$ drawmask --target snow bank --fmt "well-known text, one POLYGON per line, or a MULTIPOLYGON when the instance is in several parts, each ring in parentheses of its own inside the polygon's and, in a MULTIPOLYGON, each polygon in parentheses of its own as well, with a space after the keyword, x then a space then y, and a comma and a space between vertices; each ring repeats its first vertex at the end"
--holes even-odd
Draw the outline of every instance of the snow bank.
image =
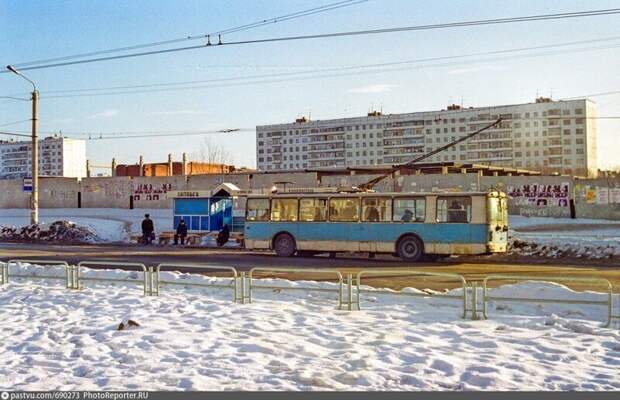
MULTIPOLYGON (((492 304, 493 320, 481 321, 460 320, 458 306, 448 307, 446 300, 364 293, 365 308, 358 312, 336 311, 332 294, 273 290, 256 290, 254 304, 232 304, 230 289, 185 289, 176 285, 163 288, 160 297, 143 297, 141 289, 131 285, 113 285, 91 282, 81 291, 66 291, 61 281, 40 286, 24 280, 0 288, 2 339, 0 343, 0 390, 411 390, 620 390, 620 331, 601 328, 592 319, 602 314, 587 315, 582 306, 569 306, 570 320, 548 305, 531 314, 533 305, 511 305, 510 315, 502 304, 492 304), (118 332, 118 323, 131 318, 141 326, 118 332)), ((527 282, 498 288, 496 295, 525 297, 535 291, 537 295, 597 298, 601 293, 575 293, 562 286, 527 282)), ((165 280, 224 283, 228 280, 165 271, 165 280)), ((128 277, 142 278, 139 272, 88 270, 85 276, 128 277)), ((51 268, 62 276, 62 268, 29 266, 29 270, 42 272, 51 268)), ((313 282, 317 287, 334 288, 334 284, 313 282)), ((277 279, 279 285, 302 285, 277 279)))
POLYGON ((511 253, 520 255, 549 257, 553 258, 572 257, 588 259, 596 259, 620 257, 620 221, 607 220, 551 218, 510 216, 509 226, 510 226, 509 236, 511 240, 511 253))
MULTIPOLYGON (((172 230, 172 211, 167 209, 136 209, 132 210, 126 209, 40 209, 40 221, 45 224, 61 219, 67 220, 81 226, 87 227, 95 232, 98 237, 107 242, 127 242, 131 234, 138 234, 141 230, 140 225, 145 213, 149 213, 154 222, 157 232, 172 230)), ((0 213, 0 226, 24 226, 30 223, 29 210, 19 209, 2 209, 0 213)))

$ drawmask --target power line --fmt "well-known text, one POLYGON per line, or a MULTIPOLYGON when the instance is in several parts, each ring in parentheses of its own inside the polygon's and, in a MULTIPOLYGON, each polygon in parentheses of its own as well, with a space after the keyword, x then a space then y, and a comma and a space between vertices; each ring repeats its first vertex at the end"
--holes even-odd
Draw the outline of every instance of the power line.
POLYGON ((483 55, 507 53, 511 51, 516 52, 521 50, 511 50, 451 56, 437 57, 423 59, 332 68, 310 71, 257 75, 242 77, 235 77, 196 81, 127 86, 122 87, 79 89, 53 91, 53 93, 68 93, 48 96, 40 96, 44 99, 105 96, 116 95, 161 92, 191 90, 220 87, 231 87, 245 85, 310 80, 315 79, 400 71, 411 69, 415 64, 419 64, 418 68, 427 68, 474 64, 486 62, 537 57, 618 48, 620 44, 615 45, 541 52, 529 54, 519 54, 494 57, 480 59, 430 64, 423 64, 429 61, 459 59, 483 55), (204 85, 195 85, 195 83, 209 83, 204 85), (138 90, 120 90, 125 88, 138 90), (275 79, 261 79, 271 77, 275 79), (113 90, 108 92, 104 90, 113 90))
MULTIPOLYGON (((331 33, 295 36, 280 37, 228 42, 221 42, 214 45, 204 45, 190 46, 113 56, 39 65, 21 68, 22 71, 57 67, 80 64, 97 62, 175 52, 229 45, 253 44, 300 40, 317 39, 391 33, 402 32, 475 26, 537 21, 552 20, 618 14, 620 13, 620 8, 608 9, 566 13, 544 14, 539 15, 470 21, 425 25, 388 28, 368 30, 339 32, 331 33)), ((6 73, 9 71, 0 71, 0 73, 6 73)))
MULTIPOLYGON (((79 132, 75 131, 71 132, 55 131, 40 131, 40 133, 60 135, 71 139, 94 140, 117 139, 156 137, 180 137, 213 134, 223 134, 243 132, 255 132, 255 128, 237 128, 235 129, 205 130, 179 131, 125 131, 103 132, 85 131, 79 132), (90 137, 87 138, 79 137, 69 137, 64 135, 77 136, 81 135, 90 137)), ((21 131, 10 132, 5 134, 31 137, 21 131)))
POLYGON ((31 136, 32 135, 18 133, 10 132, 4 132, 0 131, 0 135, 15 136, 26 137, 30 138, 31 136))
POLYGON ((2 124, 0 124, 0 127, 11 126, 9 125, 14 125, 26 122, 30 122, 32 120, 30 119, 25 119, 27 120, 22 120, 8 123, 2 124))
POLYGON ((181 85, 191 85, 195 84, 220 82, 240 80, 301 75, 329 72, 335 72, 363 68, 372 68, 424 62, 435 61, 503 54, 509 53, 569 46, 584 44, 613 41, 620 40, 620 36, 614 36, 603 38, 550 44, 546 45, 532 46, 473 53, 449 56, 444 56, 401 61, 380 63, 360 65, 326 68, 308 71, 287 72, 236 77, 203 80, 183 81, 134 85, 117 86, 93 88, 72 89, 58 90, 46 90, 45 94, 66 93, 76 93, 96 91, 116 90, 174 86, 181 85))
POLYGON ((23 98, 12 96, 0 96, 0 99, 16 100, 23 101, 30 101, 32 100, 27 98, 23 98))
POLYGON ((321 13, 355 5, 369 1, 370 0, 345 0, 325 5, 262 20, 251 23, 214 32, 195 35, 167 40, 122 47, 103 50, 66 56, 13 64, 16 67, 24 67, 39 64, 88 57, 105 54, 135 50, 143 48, 155 47, 187 41, 208 39, 211 35, 228 34, 257 28, 265 25, 277 23, 321 13))
POLYGON ((576 96, 563 98, 560 100, 570 100, 577 99, 585 97, 594 97, 605 96, 609 95, 620 94, 620 89, 616 91, 600 92, 586 95, 584 96, 574 97, 576 96))

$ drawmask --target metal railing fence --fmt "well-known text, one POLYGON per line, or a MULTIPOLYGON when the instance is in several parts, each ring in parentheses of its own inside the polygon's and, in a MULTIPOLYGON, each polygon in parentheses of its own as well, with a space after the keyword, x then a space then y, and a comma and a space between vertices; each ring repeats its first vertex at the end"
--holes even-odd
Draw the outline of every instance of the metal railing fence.
POLYGON ((160 288, 162 284, 167 285, 173 285, 197 287, 233 289, 233 302, 243 302, 243 293, 239 291, 239 275, 237 271, 234 267, 224 266, 215 266, 196 264, 186 264, 160 263, 155 269, 154 279, 150 280, 153 282, 153 293, 158 296, 160 293, 160 288), (161 280, 160 272, 165 268, 177 268, 194 269, 230 271, 232 274, 231 282, 227 285, 211 284, 202 283, 180 282, 161 280))
POLYGON ((82 277, 80 273, 80 267, 97 266, 112 266, 131 267, 142 268, 143 278, 142 282, 143 286, 143 292, 145 296, 150 296, 154 295, 152 278, 153 274, 153 267, 148 268, 142 263, 128 263, 104 261, 82 261, 77 264, 76 275, 77 288, 81 288, 80 282, 85 281, 117 282, 130 283, 135 284, 141 281, 134 279, 110 278, 82 277))
POLYGON ((82 261, 75 265, 69 265, 66 261, 48 260, 11 259, 4 263, 0 262, 0 285, 7 285, 11 277, 47 280, 64 280, 66 289, 82 289, 82 282, 93 281, 137 284, 142 286, 144 296, 158 296, 162 285, 224 288, 233 290, 233 302, 252 303, 254 290, 295 290, 334 293, 338 294, 338 310, 345 308, 352 311, 355 304, 360 311, 362 293, 385 294, 419 297, 431 297, 461 301, 463 310, 462 318, 466 318, 469 311, 474 319, 478 319, 478 285, 482 282, 482 318, 488 319, 488 303, 494 301, 534 303, 578 304, 606 307, 607 319, 604 327, 608 327, 616 320, 620 320, 620 315, 614 313, 614 287, 608 279, 597 277, 512 275, 508 274, 494 274, 468 281, 463 275, 452 273, 431 272, 409 269, 370 269, 359 271, 353 280, 353 273, 346 273, 347 296, 344 300, 345 279, 338 269, 286 268, 256 267, 247 272, 239 272, 235 267, 194 264, 183 264, 161 263, 155 268, 139 263, 128 263, 105 261, 82 261), (518 282, 529 281, 559 283, 568 282, 592 285, 600 285, 605 288, 605 300, 592 300, 528 297, 491 296, 488 285, 490 281, 513 281, 518 282), (368 290, 362 288, 362 280, 363 276, 416 277, 443 278, 458 283, 462 290, 461 295, 421 292, 408 292, 379 289, 368 290), (295 274, 320 274, 332 277, 338 286, 334 289, 322 287, 257 285, 254 281, 256 272, 263 272, 295 274), (166 268, 177 268, 230 271, 230 284, 212 284, 193 282, 178 282, 161 279, 160 273, 166 268), (143 274, 143 279, 125 278, 87 277, 81 275, 81 268, 90 266, 107 267, 133 267, 143 274), (21 268, 22 264, 64 267, 65 277, 57 275, 10 273, 10 266, 15 265, 21 268), (468 294, 471 290, 471 308, 468 307, 468 294))
POLYGON ((1 283, 5 284, 9 282, 10 276, 17 278, 25 278, 47 280, 64 280, 66 288, 69 288, 69 265, 66 261, 50 260, 41 260, 19 259, 12 259, 5 262, 3 270, 1 283), (51 266, 64 267, 65 275, 64 277, 56 275, 34 275, 10 274, 10 265, 17 265, 20 269, 23 264, 28 264, 40 266, 51 266))
POLYGON ((467 314, 470 310, 467 306, 467 281, 462 275, 458 274, 450 273, 428 272, 416 270, 416 271, 401 269, 370 269, 360 271, 356 276, 356 301, 351 303, 358 305, 356 309, 361 310, 361 293, 383 293, 407 296, 428 297, 432 297, 450 299, 456 299, 462 302, 462 318, 466 318, 467 314), (362 280, 362 276, 382 276, 386 275, 395 277, 418 276, 424 276, 447 279, 452 282, 460 283, 463 293, 459 296, 436 293, 423 293, 396 291, 390 291, 378 289, 374 290, 365 290, 361 288, 362 280))
MULTIPOLYGON (((339 270, 331 269, 319 269, 297 268, 255 267, 250 270, 247 276, 248 282, 248 293, 247 297, 243 294, 243 303, 247 299, 250 304, 253 300, 253 289, 279 290, 299 290, 325 292, 333 292, 338 293, 338 308, 340 311, 343 307, 343 294, 344 282, 342 274, 339 270), (338 289, 337 289, 302 287, 287 287, 263 285, 258 286, 253 283, 253 276, 256 271, 269 272, 284 272, 292 274, 299 273, 314 273, 318 274, 331 275, 337 278, 338 289)), ((242 291, 245 285, 242 283, 242 291)), ((349 311, 351 306, 349 302, 349 311)), ((242 282, 244 281, 242 275, 242 282)))
POLYGON ((607 310, 607 321, 604 327, 609 327, 614 319, 620 319, 620 315, 613 315, 613 286, 608 279, 595 277, 578 277, 556 276, 536 276, 497 274, 487 275, 483 280, 482 310, 484 319, 488 319, 488 309, 487 305, 489 301, 496 301, 530 303, 578 304, 587 305, 595 305, 606 306, 607 310), (518 297, 494 296, 489 295, 488 290, 488 282, 492 280, 514 281, 521 282, 525 281, 548 282, 567 282, 593 284, 599 284, 606 288, 606 300, 572 300, 552 298, 518 297))

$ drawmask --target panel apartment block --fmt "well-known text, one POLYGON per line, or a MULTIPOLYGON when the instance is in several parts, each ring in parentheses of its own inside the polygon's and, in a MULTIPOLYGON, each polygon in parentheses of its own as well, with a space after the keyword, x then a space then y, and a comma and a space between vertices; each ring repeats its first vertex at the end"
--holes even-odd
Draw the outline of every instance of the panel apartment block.
MULTIPOLYGON (((38 141, 39 159, 39 176, 56 176, 81 178, 86 176, 86 148, 84 140, 72 139, 61 137, 48 137, 38 141)), ((32 143, 28 141, 0 141, 0 179, 17 179, 31 176, 32 160, 32 143)))
POLYGON ((452 161, 531 169, 547 173, 558 173, 585 176, 595 176, 597 171, 596 122, 596 104, 588 99, 556 101, 546 98, 539 98, 533 103, 473 108, 462 108, 456 105, 449 106, 446 110, 383 115, 377 112, 370 113, 365 117, 309 121, 303 118, 291 123, 257 126, 257 166, 260 171, 285 171, 294 169, 388 165, 403 163, 468 134, 501 118, 500 124, 425 161, 430 162, 445 162, 452 161))

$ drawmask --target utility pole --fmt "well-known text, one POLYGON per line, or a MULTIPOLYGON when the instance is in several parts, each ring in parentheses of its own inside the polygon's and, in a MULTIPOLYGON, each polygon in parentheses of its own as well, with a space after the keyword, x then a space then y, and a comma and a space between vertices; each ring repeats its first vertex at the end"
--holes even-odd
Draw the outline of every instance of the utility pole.
POLYGON ((38 179, 38 138, 37 133, 38 115, 38 92, 35 83, 13 67, 8 64, 7 69, 11 72, 23 78, 32 84, 33 88, 31 100, 32 100, 32 134, 31 138, 32 142, 32 151, 31 149, 32 160, 31 164, 32 170, 32 189, 30 205, 31 211, 31 224, 38 224, 38 192, 39 188, 38 179))

